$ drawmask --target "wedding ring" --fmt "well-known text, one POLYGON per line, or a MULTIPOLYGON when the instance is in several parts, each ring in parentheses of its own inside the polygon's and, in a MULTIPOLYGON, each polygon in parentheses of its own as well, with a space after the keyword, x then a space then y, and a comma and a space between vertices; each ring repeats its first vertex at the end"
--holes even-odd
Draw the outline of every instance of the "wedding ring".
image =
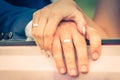
POLYGON ((38 27, 38 25, 39 24, 35 23, 34 22, 33 27, 38 27))
POLYGON ((71 39, 66 39, 62 42, 67 43, 71 42, 71 39))

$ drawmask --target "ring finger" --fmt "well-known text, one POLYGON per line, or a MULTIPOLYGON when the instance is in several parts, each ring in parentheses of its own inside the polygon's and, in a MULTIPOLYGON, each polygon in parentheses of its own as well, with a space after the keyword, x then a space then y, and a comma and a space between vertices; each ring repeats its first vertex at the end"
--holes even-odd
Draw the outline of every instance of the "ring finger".
POLYGON ((75 61, 76 63, 75 58, 74 49, 71 37, 71 35, 66 33, 67 34, 64 34, 60 36, 62 44, 62 46, 65 58, 67 68, 68 72, 69 75, 72 76, 77 76, 78 74, 76 65, 75 61))

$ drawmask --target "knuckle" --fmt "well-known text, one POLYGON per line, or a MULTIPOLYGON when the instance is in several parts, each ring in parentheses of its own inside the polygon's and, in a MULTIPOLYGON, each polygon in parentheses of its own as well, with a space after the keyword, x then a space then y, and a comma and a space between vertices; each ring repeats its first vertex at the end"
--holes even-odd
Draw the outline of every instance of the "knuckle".
POLYGON ((39 16, 39 11, 41 10, 39 10, 33 13, 33 17, 37 16, 38 14, 39 16))
POLYGON ((32 35, 35 37, 43 38, 42 37, 44 36, 38 32, 34 31, 32 31, 32 35))
POLYGON ((49 8, 45 7, 43 9, 39 10, 39 12, 41 15, 48 14, 50 10, 49 8))
POLYGON ((47 38, 52 39, 52 35, 53 36, 51 33, 47 32, 44 33, 44 38, 47 38))

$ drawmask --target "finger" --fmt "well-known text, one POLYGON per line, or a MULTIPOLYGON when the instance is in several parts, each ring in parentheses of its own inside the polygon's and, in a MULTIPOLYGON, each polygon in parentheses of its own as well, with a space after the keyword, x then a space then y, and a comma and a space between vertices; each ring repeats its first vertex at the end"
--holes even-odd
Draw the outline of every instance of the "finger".
POLYGON ((40 46, 39 40, 36 33, 37 32, 37 28, 32 28, 32 36, 33 36, 36 43, 39 47, 41 50, 41 44, 40 46))
POLYGON ((52 49, 53 56, 57 67, 60 73, 62 74, 66 73, 66 69, 63 57, 62 52, 60 41, 58 36, 55 36, 54 39, 52 49))
POLYGON ((77 26, 77 27, 80 33, 84 35, 85 35, 85 34, 86 30, 85 32, 87 26, 87 22, 86 21, 83 13, 81 12, 83 11, 78 10, 80 11, 76 10, 74 14, 76 16, 72 19, 76 22, 77 26))
POLYGON ((36 28, 37 29, 35 33, 32 34, 37 37, 34 37, 39 41, 39 45, 41 49, 45 48, 42 46, 44 46, 43 42, 44 44, 43 36, 45 25, 47 24, 47 20, 48 14, 43 12, 45 11, 44 10, 40 10, 42 11, 39 11, 35 13, 34 12, 33 19, 33 24, 38 24, 38 27, 33 27, 33 29, 36 28))
POLYGON ((78 68, 81 73, 87 73, 89 70, 88 57, 87 53, 88 55, 87 51, 87 47, 84 36, 83 36, 80 34, 79 33, 77 30, 73 29, 72 31, 72 35, 74 44, 76 50, 78 63, 78 68))
POLYGON ((69 75, 72 76, 77 76, 78 75, 78 71, 77 70, 75 58, 74 49, 72 42, 72 40, 70 36, 70 33, 69 35, 63 34, 65 36, 61 36, 61 38, 62 46, 65 58, 67 68, 68 72, 69 75))
POLYGON ((51 48, 53 40, 53 36, 60 21, 61 21, 60 17, 55 14, 53 16, 52 12, 48 19, 48 22, 45 28, 44 33, 44 47, 46 50, 50 50, 51 52, 51 48))
POLYGON ((97 60, 99 57, 101 53, 101 38, 98 32, 94 29, 88 26, 87 31, 87 35, 86 35, 88 39, 90 42, 90 53, 93 60, 97 60))

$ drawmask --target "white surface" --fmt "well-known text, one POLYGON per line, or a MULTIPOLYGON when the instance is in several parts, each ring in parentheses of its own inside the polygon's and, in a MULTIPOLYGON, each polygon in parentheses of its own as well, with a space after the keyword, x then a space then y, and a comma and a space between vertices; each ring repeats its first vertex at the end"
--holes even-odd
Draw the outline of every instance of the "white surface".
POLYGON ((91 61, 90 59, 90 72, 87 74, 80 74, 80 76, 78 77, 70 77, 66 74, 67 75, 62 75, 58 73, 53 59, 52 58, 48 58, 40 52, 39 48, 35 46, 0 46, 0 80, 118 80, 120 77, 120 45, 104 45, 106 46, 102 46, 102 54, 99 60, 95 61, 91 61))

